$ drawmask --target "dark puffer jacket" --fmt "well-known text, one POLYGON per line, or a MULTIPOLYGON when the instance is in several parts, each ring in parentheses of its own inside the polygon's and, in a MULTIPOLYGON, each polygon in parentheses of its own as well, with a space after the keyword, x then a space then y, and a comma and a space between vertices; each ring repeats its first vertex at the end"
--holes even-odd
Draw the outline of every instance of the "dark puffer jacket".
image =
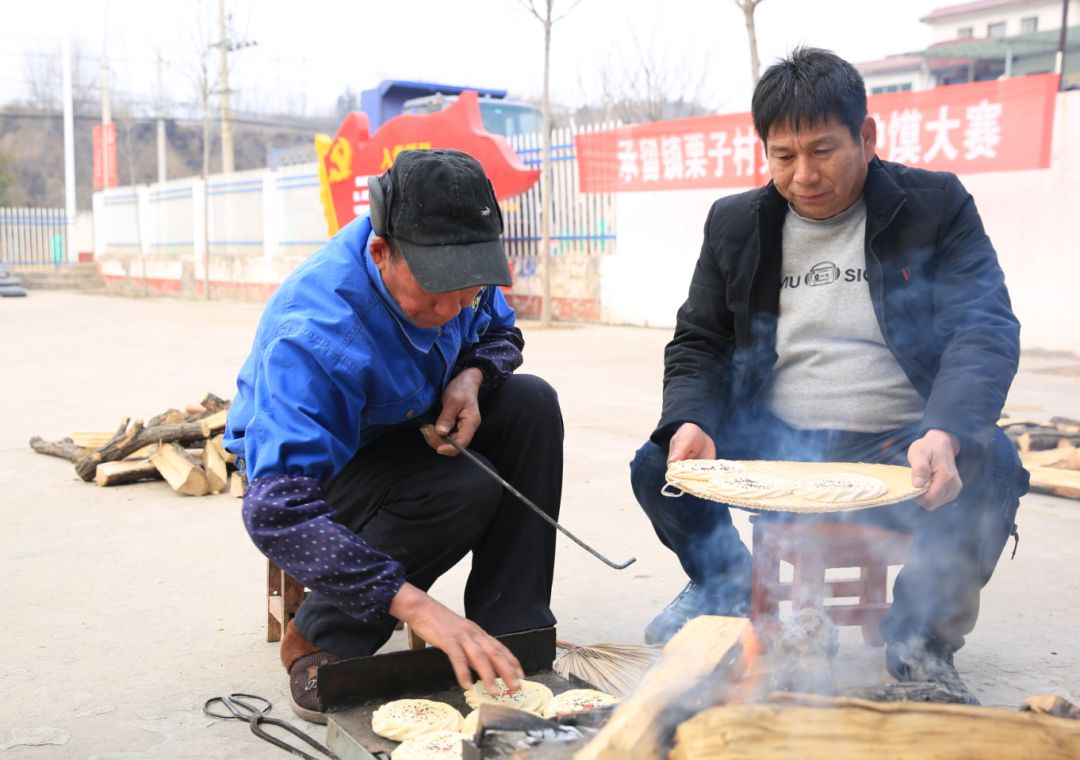
MULTIPOLYGON (((886 342, 914 386, 926 400, 923 429, 939 428, 957 435, 968 452, 988 446, 1018 364, 1020 324, 1013 313, 998 260, 971 197, 954 174, 910 168, 874 158, 871 163, 863 193, 867 207, 865 254, 873 307, 886 342)), ((674 336, 666 348, 662 417, 652 439, 663 446, 682 422, 693 421, 714 437, 732 410, 750 404, 761 391, 777 358, 775 347, 780 288, 781 238, 787 203, 771 183, 763 188, 723 198, 713 203, 705 227, 705 238, 686 301, 679 311, 674 336)))

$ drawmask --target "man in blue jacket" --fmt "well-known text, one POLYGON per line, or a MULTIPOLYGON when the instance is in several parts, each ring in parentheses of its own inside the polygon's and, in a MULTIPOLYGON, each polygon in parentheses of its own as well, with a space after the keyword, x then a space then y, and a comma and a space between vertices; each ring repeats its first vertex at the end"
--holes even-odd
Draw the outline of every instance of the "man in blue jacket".
POLYGON ((1019 329, 996 257, 971 198, 954 175, 911 168, 875 158, 876 124, 868 115, 864 82, 853 66, 829 52, 803 47, 764 72, 751 101, 754 125, 765 146, 772 182, 766 187, 716 200, 708 216, 700 257, 665 356, 663 407, 660 423, 630 465, 634 492, 664 545, 676 553, 690 580, 684 591, 646 628, 647 641, 666 641, 688 618, 701 613, 747 614, 749 602, 751 555, 741 542, 726 508, 688 496, 672 500, 661 495, 667 464, 684 459, 758 459, 879 462, 911 465, 913 486, 930 488, 920 500, 851 515, 914 533, 913 548, 894 586, 894 603, 882 625, 888 671, 899 680, 937 680, 973 699, 956 672, 952 657, 976 622, 981 588, 989 579, 1009 534, 1027 478, 1010 443, 996 427, 1019 357, 1019 329))
POLYGON ((563 424, 555 392, 540 378, 511 374, 522 363, 523 338, 499 287, 512 283, 501 241, 502 216, 491 185, 476 159, 455 150, 404 151, 386 173, 370 180, 371 215, 354 220, 282 283, 263 315, 228 418, 226 447, 239 456, 249 481, 242 516, 252 540, 267 557, 311 590, 284 634, 280 655, 289 675, 294 711, 310 720, 324 722, 316 690, 318 666, 339 658, 370 655, 386 642, 399 619, 448 656, 463 687, 471 686, 473 670, 491 690, 497 675, 514 687, 522 673, 518 661, 492 636, 555 624, 549 605, 554 563, 554 531, 443 440, 447 434, 482 458, 555 519, 561 498, 563 424), (425 593, 432 583, 472 551, 462 618, 425 593))

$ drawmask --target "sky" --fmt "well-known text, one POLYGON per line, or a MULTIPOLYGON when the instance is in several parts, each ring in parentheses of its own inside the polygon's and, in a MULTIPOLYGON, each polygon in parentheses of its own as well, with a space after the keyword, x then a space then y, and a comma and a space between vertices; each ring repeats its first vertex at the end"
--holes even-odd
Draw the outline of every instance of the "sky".
MULTIPOLYGON (((230 87, 237 109, 310 115, 333 112, 336 99, 348 86, 359 93, 385 79, 409 79, 507 89, 515 96, 539 99, 543 83, 543 26, 519 0, 328 0, 299 3, 294 0, 226 0, 234 39, 256 43, 231 55, 230 87)), ((666 0, 660 3, 605 0, 554 0, 555 17, 565 14, 552 28, 550 89, 553 102, 573 107, 596 99, 603 76, 618 77, 624 65, 644 57, 694 92, 706 106, 721 112, 748 111, 751 88, 748 44, 742 13, 732 0, 666 0)), ((102 50, 107 48, 114 99, 129 102, 137 112, 151 114, 156 96, 158 52, 162 55, 165 98, 172 108, 195 103, 198 51, 217 36, 217 0, 0 0, 4 21, 0 28, 0 104, 25 96, 26 56, 58 56, 65 31, 98 69, 102 50)), ((931 30, 918 19, 949 2, 918 0, 762 0, 755 17, 762 67, 801 43, 825 47, 856 63, 926 47, 931 30)))

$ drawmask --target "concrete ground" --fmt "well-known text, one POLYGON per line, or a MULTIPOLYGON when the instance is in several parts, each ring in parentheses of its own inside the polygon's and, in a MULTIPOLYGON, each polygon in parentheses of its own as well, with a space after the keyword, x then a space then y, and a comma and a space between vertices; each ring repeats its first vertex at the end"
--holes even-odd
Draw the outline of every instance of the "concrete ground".
MULTIPOLYGON (((260 304, 132 299, 37 290, 27 298, 0 300, 0 484, 3 496, 0 502, 0 754, 5 759, 280 758, 284 753, 259 741, 241 724, 208 719, 200 710, 205 698, 234 690, 264 695, 275 703, 272 715, 292 720, 276 644, 265 643, 265 562, 250 543, 239 520, 240 501, 227 495, 191 499, 173 494, 163 482, 104 489, 79 481, 69 463, 32 452, 27 443, 33 434, 56 440, 74 431, 111 430, 126 416, 143 417, 200 399, 208 390, 229 397, 262 308, 260 304)), ((561 637, 579 643, 640 642, 644 624, 684 583, 674 557, 660 547, 628 489, 628 461, 659 415, 662 350, 670 330, 595 326, 561 326, 545 330, 526 324, 526 370, 547 377, 560 393, 567 425, 563 523, 616 560, 635 554, 639 562, 623 572, 609 570, 568 541, 560 540, 553 600, 561 637)), ((1020 508, 1021 545, 1014 561, 1004 558, 984 595, 980 623, 956 662, 985 704, 1015 707, 1030 693, 1055 693, 1080 703, 1080 584, 1075 557, 1080 538, 1080 502, 1029 494, 1020 508)), ((1023 416, 1080 415, 1080 358, 1033 353, 1025 358, 1009 403, 1042 407, 1023 416)), ((844 662, 863 664, 871 681, 882 673, 881 651, 863 646, 853 631, 844 637, 844 662)), ((459 608, 465 568, 457 568, 435 586, 434 595, 459 608)), ((321 740, 326 729, 293 720, 321 740)), ((747 537, 744 514, 737 521, 747 537)))

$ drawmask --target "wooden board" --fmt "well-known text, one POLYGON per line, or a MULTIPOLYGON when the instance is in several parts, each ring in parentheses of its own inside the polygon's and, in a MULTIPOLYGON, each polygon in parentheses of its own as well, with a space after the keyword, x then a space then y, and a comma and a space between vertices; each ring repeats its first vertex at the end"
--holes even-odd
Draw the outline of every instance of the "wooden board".
POLYGON ((638 689, 615 709, 606 725, 583 750, 574 755, 574 760, 631 760, 660 758, 668 729, 666 711, 678 697, 712 674, 738 644, 749 628, 748 619, 717 616, 700 616, 689 621, 665 646, 656 663, 645 675, 638 689))
POLYGON ((203 466, 208 482, 208 486, 211 493, 219 493, 225 489, 228 484, 228 478, 224 450, 221 444, 221 435, 207 440, 201 453, 203 466))
POLYGON ((191 496, 206 495, 209 491, 209 484, 205 473, 180 446, 174 443, 167 443, 162 445, 158 452, 151 456, 150 460, 170 485, 179 493, 191 496))
POLYGON ((161 479, 162 475, 155 465, 147 459, 141 460, 124 460, 100 463, 97 467, 95 473, 95 482, 100 486, 106 487, 127 484, 152 479, 161 479))
MULTIPOLYGON (((792 494, 771 498, 733 497, 718 497, 705 490, 706 482, 668 476, 668 483, 677 489, 701 498, 731 506, 758 511, 784 511, 804 513, 817 513, 851 511, 892 504, 914 498, 928 491, 928 485, 916 490, 911 483, 911 469, 907 467, 872 463, 761 461, 749 460, 741 462, 748 470, 742 474, 759 473, 792 481, 805 477, 851 474, 876 478, 884 483, 888 490, 883 496, 869 500, 841 503, 825 503, 804 498, 792 494)), ((665 487, 665 496, 669 493, 671 487, 665 487)))
POLYGON ((1028 712, 1013 712, 994 708, 910 702, 875 702, 845 698, 802 699, 798 702, 730 705, 707 709, 679 726, 671 760, 788 760, 862 760, 866 758, 888 758, 892 760, 970 760, 978 757, 999 760, 1074 760, 1080 756, 1080 722, 1028 712))
POLYGON ((242 498, 246 490, 246 478, 243 473, 238 470, 231 473, 229 479, 229 492, 231 496, 238 498, 242 498))
POLYGON ((1077 457, 1078 448, 1070 446, 1038 451, 1021 452, 1021 462, 1026 468, 1035 467, 1057 467, 1062 466, 1066 469, 1080 469, 1080 461, 1077 457))
POLYGON ((202 428, 206 437, 210 437, 215 435, 224 431, 228 413, 228 409, 221 410, 197 421, 202 428))
POLYGON ((1080 499, 1080 471, 1063 469, 1052 467, 1028 466, 1031 476, 1031 490, 1071 499, 1080 499))
POLYGON ((109 442, 115 436, 115 431, 96 431, 92 432, 73 432, 69 436, 72 442, 81 447, 89 449, 97 449, 109 442))

